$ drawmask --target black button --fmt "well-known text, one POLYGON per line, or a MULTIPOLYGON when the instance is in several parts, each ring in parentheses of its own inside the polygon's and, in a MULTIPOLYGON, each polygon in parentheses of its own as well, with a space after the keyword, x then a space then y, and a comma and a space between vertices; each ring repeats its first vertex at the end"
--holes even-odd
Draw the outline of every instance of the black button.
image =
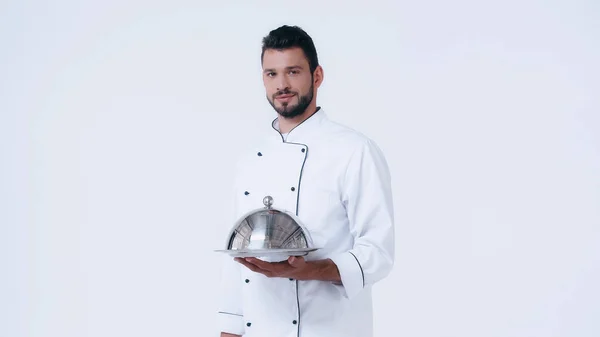
POLYGON ((249 195, 249 192, 247 191, 244 192, 245 195, 249 195))
POLYGON ((289 278, 290 281, 294 281, 294 279, 293 278, 289 278))
POLYGON ((306 151, 305 148, 303 148, 300 150, 304 153, 306 151))
POLYGON ((249 279, 245 279, 245 283, 249 283, 251 281, 249 279))
POLYGON ((291 187, 291 191, 295 191, 295 187, 291 187))
POLYGON ((249 322, 245 324, 247 325, 246 326, 250 327, 251 325, 251 323, 249 322))
POLYGON ((257 153, 258 156, 262 156, 262 153, 260 152, 257 153))
POLYGON ((294 321, 292 322, 294 325, 298 323, 297 322, 296 320, 292 320, 294 321))

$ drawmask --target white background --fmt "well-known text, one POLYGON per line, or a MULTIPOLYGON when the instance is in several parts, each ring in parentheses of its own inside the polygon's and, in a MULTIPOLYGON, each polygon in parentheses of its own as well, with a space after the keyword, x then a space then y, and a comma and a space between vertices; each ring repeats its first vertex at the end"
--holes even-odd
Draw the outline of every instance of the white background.
POLYGON ((281 24, 298 24, 313 35, 326 76, 318 101, 332 119, 355 128, 374 139, 384 151, 392 171, 397 225, 397 263, 391 275, 375 287, 375 336, 445 337, 541 336, 600 337, 600 4, 596 1, 466 1, 340 2, 215 1, 213 5, 192 1, 1 1, 0 9, 0 337, 214 336, 218 256, 211 251, 223 242, 216 229, 228 226, 231 166, 239 144, 258 136, 275 115, 266 100, 260 74, 260 38, 281 24))

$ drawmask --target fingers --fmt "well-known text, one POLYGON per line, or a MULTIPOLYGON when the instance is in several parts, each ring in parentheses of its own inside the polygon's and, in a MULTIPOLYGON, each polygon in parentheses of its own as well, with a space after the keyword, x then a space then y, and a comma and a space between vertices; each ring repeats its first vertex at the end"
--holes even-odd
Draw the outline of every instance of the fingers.
POLYGON ((268 277, 287 277, 292 272, 293 268, 296 268, 300 266, 305 262, 303 258, 295 260, 296 266, 292 266, 289 261, 276 262, 272 263, 263 261, 259 259, 250 257, 248 258, 235 258, 236 261, 242 264, 251 270, 255 272, 260 273, 268 277))
POLYGON ((238 262, 254 272, 262 274, 268 277, 272 277, 272 273, 270 271, 262 269, 257 266, 256 265, 246 261, 245 259, 239 258, 238 258, 233 259, 237 262, 238 262))
POLYGON ((256 266, 261 269, 269 271, 275 271, 280 263, 271 263, 263 261, 259 259, 253 258, 246 258, 246 262, 250 263, 256 266))

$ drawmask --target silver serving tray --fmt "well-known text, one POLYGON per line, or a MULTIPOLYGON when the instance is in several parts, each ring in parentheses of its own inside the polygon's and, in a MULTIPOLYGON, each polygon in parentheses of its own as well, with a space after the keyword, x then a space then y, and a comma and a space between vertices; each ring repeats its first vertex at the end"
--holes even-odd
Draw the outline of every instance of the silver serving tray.
POLYGON ((233 257, 271 257, 287 255, 288 256, 306 256, 310 252, 318 250, 319 248, 293 248, 288 249, 251 249, 229 250, 216 250, 214 252, 225 253, 233 257))

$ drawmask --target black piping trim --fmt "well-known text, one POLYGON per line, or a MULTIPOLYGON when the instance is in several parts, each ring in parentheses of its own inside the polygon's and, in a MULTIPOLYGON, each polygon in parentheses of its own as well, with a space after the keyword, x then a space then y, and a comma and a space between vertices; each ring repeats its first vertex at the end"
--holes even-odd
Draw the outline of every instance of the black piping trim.
POLYGON ((287 143, 290 144, 301 145, 306 147, 306 151, 305 154, 300 173, 299 177, 297 193, 296 215, 297 217, 299 213, 299 200, 301 188, 301 183, 303 171, 308 155, 309 149, 307 145, 306 144, 294 143, 287 143))
POLYGON ((301 317, 300 312, 299 295, 298 288, 299 284, 297 279, 296 281, 296 290, 297 304, 298 312, 297 331, 297 337, 300 337, 300 329, 301 317))
POLYGON ((365 283, 364 272, 362 267, 359 261, 355 255, 351 252, 349 252, 355 259, 357 262, 361 271, 363 284, 363 289, 365 285, 365 283))
POLYGON ((285 143, 285 140, 283 136, 279 130, 278 130, 274 127, 274 123, 276 119, 272 121, 271 125, 274 130, 279 134, 283 143, 285 143))
MULTIPOLYGON (((306 121, 312 117, 319 111, 321 110, 321 107, 317 107, 315 111, 308 117, 293 128, 288 132, 288 135, 296 128, 301 125, 306 121)), ((287 143, 284 139, 283 136, 279 130, 275 129, 274 124, 274 123, 277 119, 277 118, 273 120, 271 124, 272 128, 280 134, 282 141, 282 142, 287 143)), ((291 143, 289 144, 294 144, 303 145, 305 144, 291 143)))
MULTIPOLYGON (((306 144, 290 143, 288 144, 293 144, 305 146, 306 150, 299 177, 297 193, 296 212, 295 212, 297 217, 299 213, 299 200, 301 188, 301 183, 303 172, 304 167, 308 156, 309 150, 308 146, 306 144)), ((296 280, 296 287, 297 307, 298 311, 297 332, 297 337, 300 337, 300 333, 301 315, 299 300, 299 282, 300 281, 296 280)))
POLYGON ((224 314, 236 316, 243 317, 243 315, 242 315, 231 313, 219 311, 218 313, 220 314, 224 314))
MULTIPOLYGON (((299 143, 286 142, 281 132, 274 127, 275 118, 271 124, 272 128, 280 134, 283 143, 289 144, 300 145, 306 147, 306 151, 304 154, 304 159, 301 167, 298 184, 297 194, 296 209, 295 213, 297 217, 299 213, 299 200, 301 188, 301 183, 303 171, 305 165, 309 150, 308 145, 299 143)), ((295 279, 296 287, 296 294, 298 315, 297 324, 297 337, 301 337, 300 336, 301 314, 299 300, 299 281, 295 279)), ((315 112, 288 132, 288 135, 296 128, 316 114, 321 108, 318 106, 315 112)))

